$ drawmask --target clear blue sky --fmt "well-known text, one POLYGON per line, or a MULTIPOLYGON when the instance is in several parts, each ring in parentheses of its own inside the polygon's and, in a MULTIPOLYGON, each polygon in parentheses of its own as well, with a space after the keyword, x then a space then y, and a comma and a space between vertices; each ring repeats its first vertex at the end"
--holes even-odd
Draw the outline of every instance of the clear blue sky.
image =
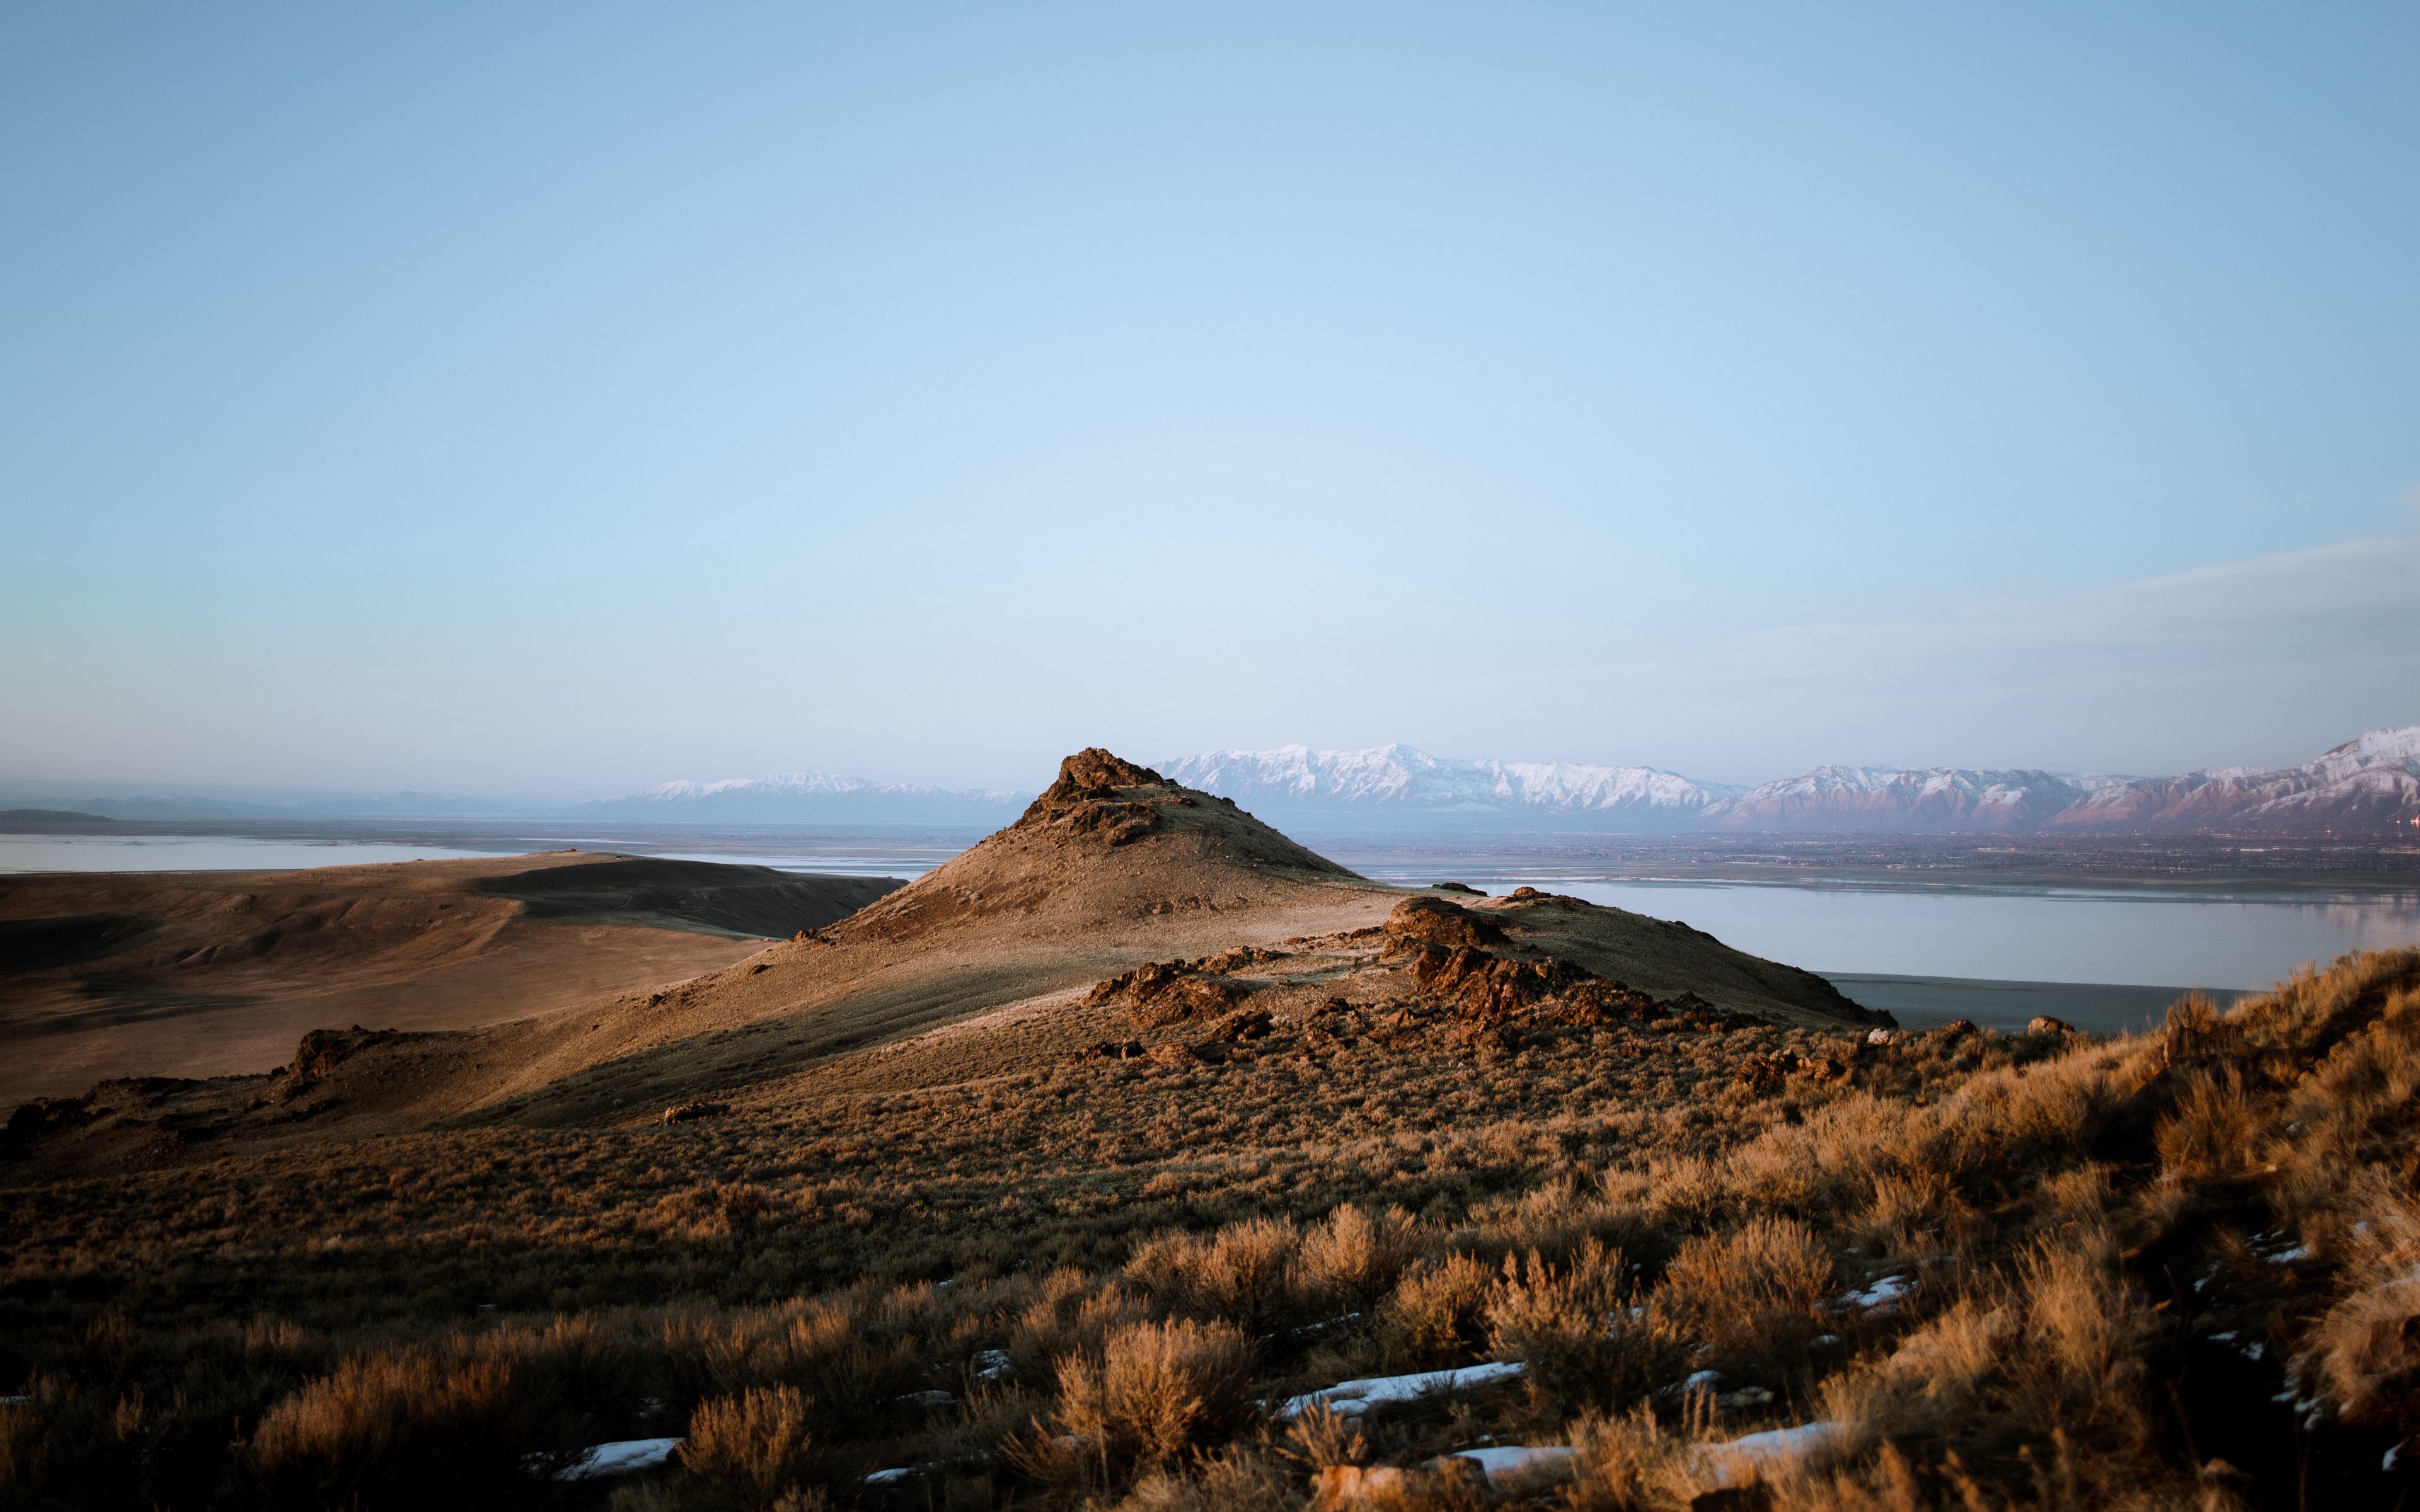
POLYGON ((566 794, 812 766, 888 778, 1032 785, 1065 748, 1098 741, 1145 758, 1215 746, 1416 744, 1451 754, 1655 764, 1715 779, 1760 779, 1828 760, 2149 770, 2298 759, 2370 726, 2420 719, 2420 8, 2373 7, 334 7, 15 5, 0 23, 0 775, 566 794))

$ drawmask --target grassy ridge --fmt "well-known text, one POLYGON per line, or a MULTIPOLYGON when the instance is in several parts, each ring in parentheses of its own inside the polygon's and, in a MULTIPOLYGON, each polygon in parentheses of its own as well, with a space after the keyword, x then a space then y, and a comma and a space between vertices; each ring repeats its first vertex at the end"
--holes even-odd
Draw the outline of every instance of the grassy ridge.
MULTIPOLYGON (((2397 1504, 2412 1461, 2381 1467, 2420 1420, 2419 951, 2351 957, 2223 1014, 2188 999, 2158 1035, 2105 1042, 1949 1029, 1877 1047, 1823 1032, 1643 1026, 1544 1031, 1500 1054, 1414 1033, 1188 1069, 1105 1061, 652 1134, 471 1131, 1 1192, 0 1374, 25 1400, 0 1406, 0 1504, 734 1507, 814 1504, 1279 1506, 1489 1438, 1579 1450, 1530 1500, 1590 1509, 1688 1507, 1717 1491, 1780 1507, 2397 1504), (1264 1404, 1346 1379, 1497 1358, 1525 1362, 1520 1381, 1341 1418, 1275 1418, 1264 1404), (616 1486, 544 1478, 585 1443, 684 1434, 677 1462, 616 1486), (1823 1454, 1729 1470, 1700 1446, 1808 1421, 1829 1424, 1823 1454)), ((1414 1473, 1383 1493, 1418 1505, 1467 1504, 1466 1480, 1414 1473)))

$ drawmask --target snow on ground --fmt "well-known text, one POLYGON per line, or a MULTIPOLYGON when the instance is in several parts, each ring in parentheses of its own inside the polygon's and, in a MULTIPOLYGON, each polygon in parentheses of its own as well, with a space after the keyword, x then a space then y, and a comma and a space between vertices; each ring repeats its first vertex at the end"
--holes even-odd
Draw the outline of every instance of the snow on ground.
POLYGON ((665 1462, 682 1441, 676 1437, 612 1442, 588 1448, 554 1473, 555 1480, 573 1481, 618 1475, 653 1468, 665 1462))
POLYGON ((1698 1458, 1726 1485, 1749 1477, 1776 1463, 1823 1452, 1843 1443, 1849 1432, 1847 1425, 1834 1421, 1818 1421, 1789 1427, 1753 1433, 1727 1443, 1704 1444, 1697 1450, 1698 1458))
POLYGON ((1912 1278, 1898 1273, 1881 1278, 1863 1289, 1850 1292, 1838 1299, 1840 1305, 1873 1312, 1895 1312, 1901 1302, 1916 1290, 1916 1282, 1912 1278))
POLYGON ((1342 1416, 1358 1416, 1375 1406, 1412 1401, 1423 1396, 1461 1392, 1519 1377, 1525 1368, 1520 1363, 1496 1363, 1445 1371, 1349 1381, 1326 1389, 1288 1398, 1279 1409, 1280 1417, 1292 1419, 1314 1405, 1325 1405, 1342 1416))
POLYGON ((1464 1459, 1476 1462, 1490 1481, 1518 1478, 1567 1462, 1575 1458, 1575 1451, 1568 1445, 1546 1445, 1543 1446, 1491 1446, 1461 1450, 1439 1458, 1439 1463, 1446 1459, 1464 1459))

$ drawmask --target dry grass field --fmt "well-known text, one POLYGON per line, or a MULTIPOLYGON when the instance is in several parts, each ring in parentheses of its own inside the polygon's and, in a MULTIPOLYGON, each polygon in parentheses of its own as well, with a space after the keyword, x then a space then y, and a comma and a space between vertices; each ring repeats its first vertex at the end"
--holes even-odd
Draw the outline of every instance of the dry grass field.
POLYGON ((686 985, 462 1035, 318 1037, 278 1076, 113 1088, 19 1114, 0 1196, 0 1506, 557 1507, 572 1508, 1527 1506, 1601 1509, 2400 1506, 2420 1417, 2420 951, 2352 957, 2222 1014, 2188 999, 2146 1039, 1880 1028, 1787 968, 1571 900, 1374 888, 1207 799, 1088 752, 1017 827, 872 908, 686 985), (621 1475, 579 1475, 590 1445, 678 1439, 662 1462, 621 1475), (1495 1365, 1414 1388, 1339 1384, 1495 1365))

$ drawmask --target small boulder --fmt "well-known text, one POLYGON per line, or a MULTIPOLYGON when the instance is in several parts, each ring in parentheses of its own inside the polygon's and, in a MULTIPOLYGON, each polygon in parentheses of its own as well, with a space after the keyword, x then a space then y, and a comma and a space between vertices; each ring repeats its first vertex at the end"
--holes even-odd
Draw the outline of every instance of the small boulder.
POLYGON ((1499 926, 1446 899, 1419 895, 1398 903, 1381 927, 1389 934, 1450 949, 1457 947, 1477 948, 1504 938, 1499 926))
POLYGON ((2073 1026, 2063 1020, 2051 1015, 2039 1015, 2031 1019, 2027 1026, 2027 1033, 2032 1035, 2071 1036, 2077 1032, 2073 1026))
POLYGON ((661 1123, 669 1125, 691 1121, 727 1114, 729 1109, 727 1104, 702 1100, 666 1106, 660 1117, 661 1123))

